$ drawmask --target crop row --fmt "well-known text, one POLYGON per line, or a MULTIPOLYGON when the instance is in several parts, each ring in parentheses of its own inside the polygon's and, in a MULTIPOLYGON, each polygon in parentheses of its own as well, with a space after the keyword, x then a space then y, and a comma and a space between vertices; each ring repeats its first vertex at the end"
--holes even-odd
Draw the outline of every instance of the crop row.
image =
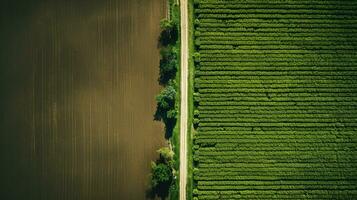
MULTIPOLYGON (((284 69, 288 70, 290 66, 291 70, 291 71, 295 71, 299 67, 305 67, 306 69, 318 71, 321 67, 322 69, 320 70, 332 69, 355 71, 354 67, 357 66, 355 63, 351 62, 343 62, 339 63, 333 62, 312 62, 308 64, 300 61, 292 62, 280 61, 282 62, 258 62, 260 61, 253 62, 229 61, 223 62, 225 61, 217 62, 212 61, 208 62, 200 62, 200 66, 208 68, 209 67, 217 67, 217 71, 225 69, 222 67, 233 67, 235 66, 240 68, 255 67, 261 67, 263 71, 267 68, 263 68, 264 67, 272 67, 272 69, 284 69)), ((258 69, 252 69, 255 70, 260 70, 258 69)), ((199 69, 202 70, 202 68, 199 69)))
MULTIPOLYGON (((211 54, 215 53, 220 54, 220 53, 231 54, 237 54, 237 56, 240 54, 266 54, 274 56, 274 54, 290 54, 294 53, 299 54, 304 54, 308 53, 308 50, 300 49, 287 49, 283 50, 279 49, 273 49, 269 50, 265 49, 249 49, 251 50, 243 49, 223 49, 225 50, 219 49, 203 49, 199 52, 204 53, 211 53, 211 54)), ((353 49, 349 50, 350 49, 340 50, 337 49, 335 50, 330 49, 330 50, 323 49, 321 50, 316 50, 316 53, 326 54, 341 53, 354 54, 354 53, 353 49)))
POLYGON ((287 65, 266 65, 260 66, 258 65, 254 66, 247 64, 249 63, 243 64, 237 64, 232 62, 230 65, 224 65, 226 63, 221 63, 222 65, 219 65, 215 66, 211 64, 209 65, 203 65, 199 67, 199 71, 202 72, 230 71, 241 72, 249 71, 247 72, 255 71, 264 73, 265 72, 272 72, 270 71, 279 72, 292 72, 290 71, 297 72, 324 72, 322 73, 331 72, 357 72, 357 70, 350 70, 354 68, 352 67, 354 66, 348 66, 344 65, 338 66, 300 66, 296 65, 291 66, 287 65))
POLYGON ((200 118, 200 123, 210 124, 208 125, 219 123, 217 124, 222 124, 226 126, 231 126, 230 123, 242 124, 259 123, 263 124, 270 123, 271 126, 276 126, 277 124, 286 123, 287 126, 290 126, 290 124, 297 125, 295 124, 306 123, 320 124, 323 123, 342 123, 348 125, 348 124, 353 126, 354 122, 356 127, 357 125, 357 120, 355 117, 347 118, 336 118, 332 117, 326 118, 293 118, 291 117, 287 119, 287 118, 278 117, 256 118, 232 117, 228 118, 225 117, 221 118, 215 117, 211 117, 213 118, 200 118))
MULTIPOLYGON (((278 121, 273 123, 269 121, 263 121, 262 119, 262 122, 257 120, 258 121, 247 122, 241 121, 243 122, 221 122, 223 121, 217 122, 203 122, 199 124, 199 126, 206 127, 221 127, 219 128, 226 127, 253 127, 257 126, 266 127, 328 127, 332 128, 336 126, 336 124, 332 123, 330 122, 332 121, 320 122, 310 122, 312 121, 304 122, 280 122, 278 121)), ((355 122, 351 122, 349 123, 345 123, 341 124, 342 126, 355 127, 357 128, 357 123, 355 122)))
POLYGON ((305 10, 322 11, 320 12, 328 11, 329 15, 332 12, 339 15, 340 14, 333 11, 347 10, 351 10, 351 11, 355 8, 357 8, 357 4, 349 4, 349 5, 338 3, 334 3, 326 1, 324 4, 317 4, 313 5, 309 4, 295 4, 297 3, 292 4, 288 1, 276 3, 269 1, 270 2, 264 1, 253 3, 241 1, 237 1, 233 4, 228 4, 217 1, 209 3, 201 3, 196 7, 194 11, 198 12, 201 10, 208 10, 212 12, 218 12, 226 10, 231 10, 233 11, 238 10, 247 11, 256 9, 260 11, 269 10, 276 10, 280 11, 281 10, 286 11, 287 14, 297 12, 301 10, 305 10))
POLYGON ((199 89, 200 94, 201 93, 218 93, 222 94, 227 93, 263 93, 267 94, 272 93, 288 93, 286 92, 295 93, 307 93, 305 92, 312 93, 334 93, 332 92, 339 93, 356 93, 357 88, 290 88, 292 89, 286 88, 227 88, 223 89, 221 88, 213 89, 209 88, 211 89, 199 89))
POLYGON ((309 45, 305 46, 289 45, 282 45, 273 47, 272 45, 260 45, 256 46, 244 45, 218 45, 214 44, 216 45, 200 45, 200 49, 205 50, 210 50, 208 49, 217 50, 228 50, 226 51, 239 49, 240 50, 248 50, 252 51, 261 50, 315 50, 324 51, 339 50, 344 50, 348 51, 355 50, 355 47, 351 46, 332 46, 334 45, 326 46, 313 46, 309 45))
POLYGON ((198 185, 198 189, 203 190, 312 190, 310 189, 319 190, 353 190, 357 189, 357 187, 350 184, 342 185, 327 185, 329 184, 323 185, 311 185, 305 184, 307 185, 278 185, 258 186, 239 186, 241 185, 233 186, 204 186, 198 185))
MULTIPOLYGON (((320 97, 332 98, 347 97, 347 99, 350 97, 356 97, 357 95, 353 93, 344 93, 336 91, 332 91, 331 93, 311 93, 307 92, 293 93, 280 93, 276 92, 270 93, 249 93, 251 94, 243 93, 236 93, 216 94, 198 93, 197 92, 195 97, 200 98, 198 99, 205 98, 210 98, 210 97, 214 98, 218 97, 227 98, 227 97, 234 98, 238 97, 243 98, 238 100, 243 100, 247 98, 265 97, 271 99, 271 98, 286 97, 290 98, 290 100, 292 100, 291 98, 305 97, 309 97, 313 98, 320 97)), ((262 82, 262 85, 266 84, 270 84, 262 82)), ((230 80, 235 80, 233 79, 227 79, 230 80)), ((315 84, 313 83, 308 83, 311 84, 315 84)), ((279 81, 282 80, 281 78, 279 81)), ((209 81, 209 79, 206 80, 209 81)), ((348 82, 348 80, 345 81, 348 82)), ((284 79, 283 82, 285 81, 284 79)))
POLYGON ((294 35, 295 34, 308 33, 325 32, 329 34, 329 35, 333 33, 339 34, 343 33, 344 34, 353 34, 357 32, 354 27, 349 29, 345 28, 341 29, 342 28, 316 28, 312 27, 306 28, 253 28, 255 29, 238 26, 240 27, 235 26, 231 27, 223 27, 209 26, 205 27, 200 25, 196 30, 202 32, 215 32, 213 31, 221 32, 225 32, 246 33, 252 32, 257 33, 274 33, 278 31, 281 33, 287 33, 292 34, 293 37, 294 35))
MULTIPOLYGON (((271 84, 265 83, 247 83, 243 84, 235 83, 195 83, 196 88, 220 88, 224 89, 229 88, 237 88, 238 85, 241 88, 291 88, 289 89, 298 88, 313 88, 317 87, 324 88, 345 88, 356 87, 357 83, 351 83, 349 84, 347 80, 346 83, 322 83, 318 84, 304 83, 278 83, 280 82, 274 83, 269 83, 271 84)), ((280 70, 275 70, 278 71, 280 70)))
MULTIPOLYGON (((206 155, 204 156, 200 156, 197 160, 201 163, 218 163, 216 162, 225 163, 266 163, 281 162, 304 163, 308 162, 310 163, 333 162, 333 161, 344 162, 348 163, 353 161, 354 159, 352 156, 348 157, 344 155, 341 155, 342 158, 337 160, 337 157, 331 157, 323 156, 319 157, 306 155, 300 155, 299 157, 291 156, 284 156, 280 155, 274 156, 265 156, 267 155, 259 156, 210 156, 206 155)), ((279 178, 267 176, 263 177, 256 176, 252 177, 242 177, 238 176, 234 177, 228 176, 227 177, 221 176, 213 176, 211 177, 202 177, 201 181, 202 180, 263 180, 280 180, 279 178)), ((317 177, 310 176, 306 176, 306 177, 296 174, 296 176, 287 178, 288 179, 304 179, 302 180, 311 179, 319 179, 317 178, 325 179, 329 179, 329 177, 323 176, 315 176, 317 177)), ((345 177, 333 177, 337 179, 339 178, 345 179, 345 177)))
MULTIPOLYGON (((326 148, 325 150, 337 150, 338 146, 332 147, 329 145, 332 143, 346 143, 346 146, 341 146, 341 148, 350 151, 357 148, 349 145, 354 145, 357 141, 357 136, 341 135, 334 135, 332 134, 328 135, 324 138, 325 135, 319 135, 315 134, 309 135, 304 134, 287 136, 288 135, 277 135, 259 134, 255 135, 254 132, 250 135, 226 135, 222 134, 216 137, 212 137, 211 135, 198 137, 194 140, 196 145, 200 145, 199 147, 206 151, 214 151, 218 150, 242 148, 251 150, 254 148, 249 146, 249 143, 259 143, 259 146, 255 146, 256 151, 266 151, 263 149, 270 149, 276 147, 274 151, 278 151, 280 147, 281 148, 286 148, 294 146, 299 146, 314 147, 310 145, 317 142, 319 146, 314 146, 317 148, 326 148), (280 142, 285 142, 281 144, 274 144, 280 142), (331 149, 327 149, 329 147, 331 149), (205 145, 210 144, 212 145, 205 145)), ((306 149, 292 149, 286 151, 306 151, 306 149)), ((200 134, 204 134, 202 131, 200 134)))
MULTIPOLYGON (((245 15, 254 14, 259 16, 259 14, 283 14, 290 15, 299 14, 304 15, 302 14, 315 15, 330 15, 332 10, 328 9, 295 9, 291 10, 279 9, 272 8, 266 9, 257 8, 253 9, 245 9, 247 8, 242 9, 236 8, 232 9, 228 8, 214 8, 216 9, 208 8, 199 8, 195 9, 195 14, 243 14, 245 15)), ((349 8, 347 9, 335 9, 334 11, 334 15, 344 16, 343 15, 353 16, 357 14, 353 9, 349 8)))
MULTIPOLYGON (((282 73, 281 71, 277 73, 262 74, 267 70, 261 71, 255 76, 246 72, 242 71, 230 71, 236 73, 230 74, 225 72, 221 75, 213 76, 218 71, 201 71, 197 70, 196 73, 197 77, 195 78, 199 78, 202 80, 225 80, 230 81, 241 80, 245 80, 249 83, 249 80, 254 81, 261 81, 262 85, 266 81, 282 81, 282 82, 290 80, 294 80, 298 79, 306 82, 314 80, 324 80, 339 81, 343 83, 345 81, 347 82, 355 79, 356 75, 352 74, 348 75, 346 73, 342 74, 326 73, 323 74, 320 72, 313 74, 296 74, 284 72, 282 73)), ((299 72, 297 69, 295 72, 299 72)), ((220 72, 217 73, 222 73, 222 71, 220 72)))
MULTIPOLYGON (((356 153, 357 151, 356 147, 356 142, 351 142, 346 140, 338 142, 334 145, 341 144, 341 147, 337 147, 331 148, 332 141, 326 144, 320 141, 315 144, 303 142, 295 143, 293 139, 287 138, 285 145, 279 145, 269 144, 262 139, 261 143, 259 139, 256 139, 256 142, 248 142, 242 143, 238 142, 234 143, 230 141, 226 143, 220 141, 222 140, 217 140, 215 144, 212 140, 205 142, 201 140, 196 142, 196 147, 194 148, 198 148, 201 150, 198 152, 205 151, 212 151, 223 152, 238 151, 247 152, 251 151, 268 152, 273 151, 271 152, 278 151, 292 151, 292 147, 298 150, 293 150, 301 153, 307 153, 310 151, 316 151, 320 152, 331 151, 331 149, 342 154, 349 153, 356 153), (248 145, 253 145, 251 144, 255 144, 255 149, 248 145), (205 147, 208 146, 213 146, 213 143, 215 147, 205 147), (342 146, 343 144, 344 142, 345 146, 342 146), (304 150, 299 150, 299 149, 303 149, 304 150)), ((230 138, 230 140, 237 139, 235 138, 230 138)))
MULTIPOLYGON (((238 175, 247 176, 251 176, 249 175, 256 176, 265 176, 269 175, 278 176, 291 176, 295 174, 296 173, 306 173, 306 175, 312 175, 319 173, 326 173, 326 172, 336 176, 338 174, 342 172, 347 173, 357 173, 357 169, 351 168, 330 168, 308 169, 304 169, 280 168, 271 168, 261 169, 261 168, 245 170, 237 170, 237 168, 225 168, 221 170, 200 170, 196 172, 195 171, 195 176, 202 176, 200 177, 207 176, 240 176, 238 175)), ((223 184, 216 184, 219 185, 225 185, 223 184)), ((209 185, 213 185, 211 184, 206 184, 209 185)), ((331 179, 333 179, 332 176, 331 179)))
POLYGON ((313 6, 315 7, 319 5, 341 5, 349 6, 352 5, 357 5, 357 3, 353 0, 344 0, 344 4, 341 4, 341 1, 337 0, 301 0, 297 1, 291 0, 271 0, 267 1, 263 0, 239 0, 241 1, 233 0, 199 0, 199 5, 211 4, 214 5, 220 4, 225 5, 235 4, 250 5, 260 5, 262 4, 268 7, 276 5, 302 5, 313 6))
MULTIPOLYGON (((281 32, 269 33, 243 32, 231 32, 219 31, 221 32, 213 31, 205 32, 195 31, 195 36, 197 37, 208 36, 229 37, 236 37, 236 40, 243 40, 244 38, 247 40, 251 40, 255 38, 263 38, 280 37, 275 39, 280 39, 282 36, 281 40, 287 39, 291 40, 304 39, 315 38, 317 39, 319 37, 324 39, 321 40, 324 40, 328 38, 335 39, 336 37, 340 37, 341 39, 348 40, 350 36, 354 36, 354 33, 329 33, 327 32, 322 34, 314 33, 298 33, 300 32, 292 33, 283 33, 285 32, 279 33, 281 32)), ((355 40, 351 39, 349 39, 353 41, 355 40)))
POLYGON ((232 127, 198 127, 197 130, 201 132, 210 132, 214 131, 218 132, 223 131, 233 131, 237 132, 244 131, 252 131, 254 134, 253 130, 257 129, 261 129, 267 131, 278 131, 282 130, 293 131, 332 131, 330 130, 339 131, 356 131, 357 129, 356 127, 350 126, 343 126, 340 124, 336 124, 336 126, 335 127, 329 126, 321 126, 301 127, 296 127, 298 126, 292 127, 293 126, 288 127, 280 126, 276 127, 268 126, 259 126, 259 124, 255 124, 254 126, 244 126, 236 127, 238 126, 232 127))
POLYGON ((248 49, 245 47, 249 46, 253 46, 254 47, 258 46, 262 46, 265 48, 272 47, 272 49, 276 49, 276 45, 283 45, 287 48, 287 45, 293 46, 294 45, 306 46, 310 48, 321 46, 324 48, 342 49, 347 47, 351 48, 351 45, 353 48, 353 45, 357 44, 357 40, 356 42, 346 42, 346 44, 342 44, 345 42, 340 42, 328 40, 322 41, 310 40, 312 41, 302 40, 291 40, 287 41, 281 40, 277 40, 273 41, 269 40, 260 40, 262 41, 256 40, 251 41, 243 40, 231 40, 228 38, 216 38, 214 39, 210 37, 206 37, 196 41, 196 45, 200 45, 201 50, 204 45, 224 45, 228 47, 230 46, 228 45, 238 45, 243 48, 248 49), (348 46, 345 45, 350 45, 348 46))
MULTIPOLYGON (((254 134, 256 135, 263 134, 271 134, 288 135, 307 134, 327 134, 325 135, 332 134, 342 134, 343 137, 345 134, 350 135, 354 135, 356 134, 355 131, 339 131, 335 130, 323 131, 305 131, 307 130, 300 132, 302 131, 283 130, 262 130, 258 128, 254 130, 254 134)), ((252 130, 247 130, 249 131, 241 131, 237 132, 233 131, 220 131, 208 132, 204 132, 204 134, 209 134, 213 136, 217 135, 218 136, 222 134, 229 135, 250 135, 252 134, 252 130)))
POLYGON ((194 196, 200 199, 350 199, 357 194, 357 162, 355 162, 357 153, 357 64, 357 46, 357 2, 353 0, 340 1, 331 0, 199 0, 195 4, 195 16, 194 25, 195 49, 199 54, 195 56, 195 88, 194 100, 195 104, 194 123, 196 130, 193 141, 195 170, 193 176, 195 188, 194 196))
POLYGON ((289 83, 302 84, 318 84, 339 83, 348 83, 355 84, 354 80, 345 79, 347 80, 339 79, 312 79, 308 77, 301 79, 281 79, 277 80, 273 79, 263 79, 265 80, 257 79, 253 79, 249 81, 240 79, 222 79, 222 77, 201 77, 195 79, 195 83, 211 83, 216 84, 220 83, 235 84, 241 83, 242 84, 246 83, 259 84, 269 84, 280 83, 285 84, 289 83))
POLYGON ((318 107, 310 110, 300 110, 303 108, 298 109, 284 108, 279 108, 275 107, 273 108, 269 108, 266 105, 265 108, 261 108, 249 109, 248 105, 248 109, 244 109, 246 107, 240 107, 241 109, 237 109, 217 110, 213 109, 201 110, 196 117, 205 117, 214 116, 218 117, 231 116, 245 116, 250 115, 259 117, 270 116, 277 116, 277 115, 289 117, 296 116, 294 117, 301 116, 315 116, 313 117, 322 116, 330 116, 341 117, 354 116, 355 112, 354 110, 340 111, 336 111, 332 109, 324 109, 322 110, 318 107))
POLYGON ((204 18, 206 18, 210 19, 211 18, 216 19, 214 18, 223 19, 258 19, 256 18, 263 19, 277 19, 275 18, 284 19, 295 19, 299 18, 308 19, 323 19, 330 18, 342 20, 353 20, 357 19, 357 15, 343 15, 323 14, 272 14, 268 13, 260 14, 232 14, 226 13, 228 14, 222 13, 218 13, 220 14, 200 14, 196 17, 199 19, 204 18))
POLYGON ((219 52, 215 51, 214 53, 212 52, 206 51, 205 53, 201 52, 200 57, 205 58, 205 57, 220 58, 229 58, 242 59, 242 61, 245 61, 245 59, 249 59, 248 61, 252 61, 250 59, 270 59, 268 58, 275 59, 279 59, 283 58, 288 59, 297 59, 306 58, 308 62, 311 59, 315 59, 319 60, 320 59, 324 60, 339 59, 348 61, 350 59, 356 59, 354 53, 348 54, 335 54, 327 53, 316 55, 312 55, 308 53, 301 52, 297 52, 278 54, 268 52, 262 53, 256 52, 253 54, 249 52, 240 52, 233 54, 227 54, 223 52, 225 51, 219 52))
MULTIPOLYGON (((229 181, 252 180, 260 180, 264 181, 275 180, 331 180, 340 180, 342 171, 327 171, 329 170, 321 171, 305 171, 301 172, 292 170, 284 172, 275 171, 277 172, 268 171, 269 173, 263 170, 256 172, 245 171, 243 172, 231 172, 223 170, 219 172, 205 173, 197 173, 194 178, 199 181, 204 181, 202 180, 209 181, 207 180, 216 181, 220 180, 223 181, 229 181), (262 178, 256 178, 260 176, 262 178)), ((343 177, 345 181, 346 180, 355 180, 357 183, 357 176, 351 176, 349 177, 343 177)), ((351 187, 357 187, 357 186, 351 184, 351 187)), ((346 171, 352 173, 356 173, 356 171, 351 172, 346 171)))
POLYGON ((234 70, 228 71, 230 70, 220 71, 206 71, 196 70, 196 71, 195 75, 200 76, 213 76, 211 75, 218 76, 222 76, 227 75, 234 76, 238 75, 243 76, 296 76, 344 76, 348 77, 357 76, 357 70, 345 71, 317 71, 319 70, 311 71, 313 70, 309 71, 289 70, 283 71, 263 70, 257 71, 253 70, 249 71, 248 70, 244 71, 238 71, 234 70))
MULTIPOLYGON (((327 137, 326 140, 318 137, 305 137, 309 139, 304 140, 303 138, 294 137, 290 138, 285 136, 286 135, 272 137, 260 135, 254 138, 244 138, 230 137, 228 136, 224 138, 216 137, 218 138, 199 138, 195 139, 195 144, 200 145, 199 148, 205 148, 201 150, 210 151, 215 151, 227 149, 227 150, 231 149, 240 148, 246 148, 250 149, 248 144, 259 144, 259 146, 256 145, 256 152, 260 146, 262 148, 261 151, 265 151, 264 148, 268 148, 275 147, 275 151, 279 151, 279 148, 305 146, 310 147, 315 143, 319 145, 318 147, 329 147, 331 148, 326 150, 337 150, 330 144, 338 144, 342 145, 346 143, 344 147, 349 151, 356 148, 349 148, 357 142, 357 137, 340 136, 330 137, 332 138, 327 137), (276 144, 280 142, 285 142, 282 144, 276 144)), ((307 150, 301 149, 291 149, 290 151, 305 151, 307 150)))
POLYGON ((206 23, 197 22, 197 26, 196 31, 201 31, 214 29, 219 30, 231 32, 235 31, 238 32, 263 32, 263 33, 280 31, 283 33, 289 32, 293 33, 295 32, 300 33, 307 32, 305 33, 321 32, 344 33, 354 33, 356 27, 350 24, 342 26, 343 25, 336 26, 332 24, 322 26, 322 25, 318 23, 312 24, 306 24, 298 27, 294 26, 286 26, 279 23, 266 24, 261 27, 261 23, 255 22, 257 23, 244 23, 240 22, 230 23, 204 22, 206 23))
MULTIPOLYGON (((308 69, 318 71, 321 67, 322 69, 320 70, 325 70, 326 68, 331 69, 345 70, 356 71, 353 67, 357 66, 355 63, 351 62, 343 62, 339 63, 335 62, 325 62, 327 61, 321 62, 312 62, 308 64, 301 61, 289 62, 285 61, 275 62, 262 62, 258 61, 254 62, 230 61, 219 61, 221 62, 214 61, 206 62, 202 61, 201 63, 200 61, 200 66, 205 67, 217 67, 217 70, 223 70, 225 69, 220 66, 226 67, 235 66, 244 68, 245 67, 275 67, 276 69, 280 69, 277 67, 281 67, 284 69, 290 69, 287 67, 292 67, 291 71, 294 71, 295 67, 311 67, 308 69)), ((259 69, 255 69, 253 70, 257 70, 259 69)))
MULTIPOLYGON (((246 54, 244 55, 239 53, 235 54, 225 54, 225 56, 220 56, 223 54, 204 54, 201 59, 205 59, 201 61, 204 62, 216 62, 220 61, 227 62, 227 61, 234 62, 246 63, 249 64, 254 63, 255 58, 257 63, 262 63, 264 59, 266 59, 266 63, 276 63, 285 62, 292 63, 296 61, 300 63, 302 59, 301 57, 305 55, 303 54, 299 55, 301 56, 292 57, 288 54, 282 54, 287 56, 286 57, 282 57, 277 54, 257 54, 259 53, 251 54, 246 54), (210 55, 214 58, 209 58, 210 56, 210 55), (214 60, 216 57, 218 61, 214 60)), ((327 63, 329 63, 334 62, 329 59, 329 58, 324 56, 318 57, 308 57, 308 56, 304 59, 312 63, 312 65, 316 63, 320 60, 322 60, 327 63)), ((353 58, 345 57, 341 57, 336 60, 335 58, 335 62, 340 60, 342 65, 346 63, 349 63, 354 62, 353 58)), ((196 66, 196 68, 198 67, 200 66, 196 66)), ((354 66, 356 65, 351 65, 354 66)), ((219 78, 221 77, 216 77, 219 78)))
MULTIPOLYGON (((305 119, 305 120, 318 118, 323 119, 328 119, 332 118, 339 119, 351 119, 355 118, 355 113, 351 112, 347 113, 334 114, 324 113, 288 113, 290 112, 284 113, 279 112, 275 113, 269 113, 271 112, 262 113, 255 113, 251 112, 250 114, 253 114, 248 118, 253 119, 273 119, 271 120, 288 118, 291 119, 305 119)), ((231 113, 203 113, 198 116, 203 120, 210 119, 216 119, 223 120, 228 119, 233 120, 238 119, 247 118, 247 113, 242 113, 238 111, 239 112, 231 113)))
POLYGON ((329 27, 327 26, 335 27, 352 27, 357 25, 355 24, 357 20, 353 19, 346 19, 342 20, 331 18, 333 19, 306 19, 302 18, 296 19, 279 19, 279 18, 272 20, 266 21, 268 20, 260 19, 225 19, 203 18, 205 19, 199 19, 197 23, 196 21, 196 25, 203 23, 217 23, 222 25, 227 24, 237 24, 237 23, 241 25, 241 27, 256 27, 260 28, 265 27, 276 26, 284 28, 294 27, 317 26, 329 27), (336 25, 337 26, 332 26, 332 25, 336 25))
POLYGON ((273 139, 261 139, 257 138, 255 141, 247 142, 232 142, 232 140, 240 140, 236 138, 230 138, 231 141, 225 140, 220 140, 214 141, 213 139, 199 140, 195 142, 196 146, 193 148, 197 148, 200 150, 197 152, 206 151, 214 151, 221 152, 238 151, 247 152, 251 151, 268 152, 266 153, 277 151, 294 151, 302 153, 307 153, 310 151, 324 152, 325 151, 332 151, 331 149, 342 154, 349 153, 356 153, 356 142, 345 140, 340 140, 336 143, 330 142, 325 143, 321 140, 312 140, 316 143, 309 142, 311 143, 300 141, 294 142, 294 140, 287 138, 284 144, 280 144, 276 145, 276 142, 282 142, 281 140, 273 141, 273 139), (255 149, 251 147, 255 145, 255 149), (335 145, 337 147, 331 147, 335 145), (291 150, 295 148, 297 150, 291 150), (226 141, 226 143, 223 142, 226 141))

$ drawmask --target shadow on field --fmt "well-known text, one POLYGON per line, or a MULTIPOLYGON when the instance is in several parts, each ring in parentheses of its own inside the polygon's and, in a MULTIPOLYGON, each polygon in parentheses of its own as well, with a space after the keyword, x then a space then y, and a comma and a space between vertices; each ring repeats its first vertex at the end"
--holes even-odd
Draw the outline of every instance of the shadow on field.
POLYGON ((155 199, 157 197, 161 199, 161 200, 165 200, 168 196, 169 193, 170 183, 165 183, 167 184, 162 184, 154 188, 149 189, 146 194, 146 198, 149 199, 155 199))
POLYGON ((154 116, 154 120, 158 121, 162 120, 164 122, 165 126, 165 139, 170 139, 172 137, 174 128, 176 124, 177 120, 176 118, 172 118, 168 119, 168 118, 162 116, 165 116, 167 111, 164 111, 157 106, 157 109, 154 116))

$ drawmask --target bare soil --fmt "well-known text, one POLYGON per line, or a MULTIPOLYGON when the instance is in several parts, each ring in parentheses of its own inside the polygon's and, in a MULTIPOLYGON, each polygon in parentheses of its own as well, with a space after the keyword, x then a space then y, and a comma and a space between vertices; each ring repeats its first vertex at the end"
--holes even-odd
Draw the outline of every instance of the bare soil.
POLYGON ((159 21, 165 14, 165 0, 88 0, 84 1, 6 0, 1 3, 0 64, 0 147, 1 152, 0 191, 0 199, 53 200, 130 200, 145 199, 145 193, 149 179, 150 161, 156 158, 156 150, 164 144, 163 125, 152 120, 156 109, 155 96, 160 90, 157 82, 159 59, 158 39, 159 33, 159 21))

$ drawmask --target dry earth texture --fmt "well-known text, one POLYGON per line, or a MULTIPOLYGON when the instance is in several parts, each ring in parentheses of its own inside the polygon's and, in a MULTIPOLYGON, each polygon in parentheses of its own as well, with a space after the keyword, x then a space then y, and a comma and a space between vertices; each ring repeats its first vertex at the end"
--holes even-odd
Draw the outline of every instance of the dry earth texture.
POLYGON ((0 63, 0 146, 1 150, 0 199, 13 200, 92 200, 144 199, 150 172, 150 161, 156 158, 156 150, 164 144, 162 123, 152 121, 156 107, 155 96, 159 91, 158 80, 159 52, 157 43, 160 30, 159 22, 165 15, 165 0, 90 0, 84 1, 30 0, 1 0, 0 63))

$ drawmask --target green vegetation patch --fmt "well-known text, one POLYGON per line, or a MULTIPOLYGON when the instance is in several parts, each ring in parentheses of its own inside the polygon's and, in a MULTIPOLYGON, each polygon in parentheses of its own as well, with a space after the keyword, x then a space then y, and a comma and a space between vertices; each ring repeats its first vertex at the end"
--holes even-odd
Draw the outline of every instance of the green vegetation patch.
POLYGON ((194 118, 192 122, 196 130, 193 139, 193 199, 357 199, 357 1, 349 0, 194 0, 194 36, 195 52, 192 56, 195 67, 194 100, 194 118))

